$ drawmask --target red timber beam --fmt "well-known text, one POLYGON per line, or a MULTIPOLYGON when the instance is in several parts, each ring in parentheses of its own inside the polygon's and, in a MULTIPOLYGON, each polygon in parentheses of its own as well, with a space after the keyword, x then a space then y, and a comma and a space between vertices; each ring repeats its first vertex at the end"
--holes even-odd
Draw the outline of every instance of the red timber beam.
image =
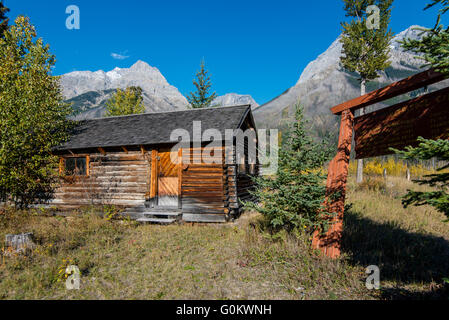
POLYGON ((327 183, 327 187, 326 204, 329 212, 336 213, 336 216, 331 218, 329 229, 325 235, 321 235, 320 231, 316 231, 313 236, 312 245, 313 249, 318 249, 327 256, 334 259, 339 257, 341 252, 341 240, 343 228, 343 220, 346 192, 346 186, 349 167, 353 129, 354 113, 350 110, 344 110, 341 116, 341 121, 340 130, 337 153, 336 157, 330 162, 327 183), (338 197, 332 196, 338 193, 338 197))
POLYGON ((343 221, 346 192, 346 186, 348 174, 354 123, 354 112, 358 109, 393 98, 402 94, 445 80, 449 77, 432 69, 423 72, 394 83, 381 89, 372 92, 341 104, 332 108, 331 111, 337 115, 341 115, 340 131, 337 154, 335 158, 330 162, 327 183, 326 199, 325 203, 329 211, 337 214, 331 218, 329 230, 324 235, 317 231, 313 234, 312 247, 321 251, 327 256, 331 258, 339 258, 341 251, 341 241, 343 229, 343 221), (337 193, 338 197, 334 197, 337 193))
POLYGON ((351 100, 336 106, 330 110, 335 114, 340 114, 345 110, 355 110, 384 101, 423 87, 445 80, 449 76, 444 74, 437 72, 432 69, 428 70, 404 79, 387 86, 351 100))

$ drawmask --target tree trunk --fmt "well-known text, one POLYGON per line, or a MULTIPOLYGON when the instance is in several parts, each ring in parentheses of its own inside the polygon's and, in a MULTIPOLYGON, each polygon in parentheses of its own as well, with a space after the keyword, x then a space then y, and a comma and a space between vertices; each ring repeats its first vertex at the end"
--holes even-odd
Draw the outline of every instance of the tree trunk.
MULTIPOLYGON (((363 181, 363 159, 359 159, 358 161, 357 159, 357 171, 356 182, 358 183, 362 183, 363 181)), ((361 83, 361 96, 365 95, 366 91, 366 80, 362 80, 361 83)), ((360 110, 360 116, 364 115, 365 114, 365 110, 366 109, 362 108, 360 110)))

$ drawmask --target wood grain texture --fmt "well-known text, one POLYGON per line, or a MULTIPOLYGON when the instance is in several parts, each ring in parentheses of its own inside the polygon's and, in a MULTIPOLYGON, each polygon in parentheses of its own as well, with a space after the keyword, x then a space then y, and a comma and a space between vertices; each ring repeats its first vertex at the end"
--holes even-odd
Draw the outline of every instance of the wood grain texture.
POLYGON ((159 150, 158 155, 157 161, 158 169, 158 187, 157 185, 158 193, 158 205, 165 207, 176 207, 179 205, 179 201, 178 197, 179 193, 179 166, 178 151, 166 150, 159 150))
POLYGON ((183 163, 189 164, 182 173, 181 196, 182 208, 183 212, 198 214, 219 214, 224 215, 225 211, 225 203, 226 199, 225 188, 223 179, 224 171, 224 152, 221 153, 222 164, 215 164, 205 163, 202 159, 203 152, 210 154, 211 149, 203 148, 185 148, 182 153, 183 159, 183 163))
POLYGON ((328 231, 325 235, 321 235, 318 231, 314 233, 312 243, 313 248, 318 249, 330 258, 339 258, 341 251, 341 240, 343 229, 343 220, 346 191, 346 186, 348 173, 353 131, 353 124, 354 118, 353 114, 349 109, 342 113, 337 154, 329 165, 329 170, 327 184, 327 197, 326 202, 329 212, 336 212, 337 216, 330 218, 330 227, 328 231), (334 197, 337 193, 338 197, 334 197))
POLYGON ((409 77, 377 90, 343 103, 332 108, 331 111, 335 114, 340 114, 346 110, 351 110, 355 111, 357 109, 366 107, 398 96, 417 89, 439 82, 445 80, 448 76, 431 69, 409 77))
POLYGON ((51 204, 59 208, 72 207, 90 205, 110 205, 125 206, 142 205, 145 200, 145 195, 148 189, 148 182, 147 177, 149 164, 145 159, 144 155, 138 152, 128 152, 128 154, 121 152, 105 153, 94 153, 87 155, 86 164, 87 177, 78 177, 71 179, 61 179, 60 183, 55 192, 55 197, 51 204))

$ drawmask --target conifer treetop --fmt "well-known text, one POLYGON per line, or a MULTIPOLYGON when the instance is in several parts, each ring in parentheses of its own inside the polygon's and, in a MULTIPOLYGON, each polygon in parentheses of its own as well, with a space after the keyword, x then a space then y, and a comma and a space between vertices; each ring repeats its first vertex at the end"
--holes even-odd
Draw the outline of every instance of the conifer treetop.
POLYGON ((207 70, 205 68, 205 63, 202 59, 200 69, 196 74, 196 80, 193 81, 193 83, 196 88, 196 92, 190 92, 190 94, 187 98, 192 108, 204 108, 211 107, 213 102, 217 96, 215 92, 209 93, 212 86, 210 77, 207 70))
POLYGON ((393 37, 393 32, 389 29, 389 25, 391 14, 391 7, 394 0, 343 0, 345 5, 346 16, 354 19, 349 22, 342 22, 343 31, 341 41, 343 45, 342 55, 340 60, 344 68, 350 72, 354 72, 358 73, 360 82, 378 78, 378 72, 389 67, 391 63, 389 60, 390 48, 390 42, 393 37), (376 5, 380 11, 379 29, 369 29, 367 22, 368 16, 366 10, 369 5, 376 5))
POLYGON ((441 18, 449 9, 449 0, 434 0, 424 8, 426 10, 440 4, 442 7, 439 12, 435 26, 431 29, 425 28, 415 28, 421 31, 423 36, 421 40, 405 39, 402 43, 403 49, 422 55, 418 57, 425 61, 423 67, 433 67, 436 71, 444 73, 449 73, 449 27, 444 27, 441 23, 441 18))

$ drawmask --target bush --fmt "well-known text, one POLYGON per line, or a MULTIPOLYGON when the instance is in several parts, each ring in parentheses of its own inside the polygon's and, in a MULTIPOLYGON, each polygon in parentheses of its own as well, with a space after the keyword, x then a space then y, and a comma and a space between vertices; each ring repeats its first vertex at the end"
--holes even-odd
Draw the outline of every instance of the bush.
POLYGON ((303 119, 303 109, 297 104, 296 111, 296 122, 290 125, 279 151, 278 169, 275 176, 255 177, 256 189, 252 194, 259 200, 259 204, 247 203, 247 207, 261 213, 267 220, 273 232, 300 230, 312 232, 319 227, 326 229, 323 225, 326 223, 324 217, 328 214, 323 204, 325 197, 326 188, 324 182, 326 176, 322 169, 329 156, 334 153, 332 149, 328 138, 319 143, 314 142, 310 135, 305 130, 307 122, 303 119))
POLYGON ((358 188, 365 190, 379 192, 385 192, 387 187, 385 179, 381 178, 373 177, 368 176, 362 183, 358 184, 358 188))
POLYGON ((42 39, 36 39, 37 35, 34 27, 30 23, 28 18, 19 16, 0 41, 0 193, 22 208, 51 199, 54 191, 54 184, 57 180, 58 157, 52 155, 53 148, 66 140, 71 124, 67 117, 73 110, 65 103, 59 83, 59 78, 51 75, 51 71, 56 61, 55 57, 49 52, 49 46, 44 44, 42 39))
MULTIPOLYGON (((449 165, 444 165, 443 167, 439 168, 435 174, 425 175, 422 179, 414 181, 420 185, 426 185, 435 188, 437 191, 421 192, 409 190, 403 199, 403 205, 407 207, 412 205, 417 206, 430 205, 440 212, 444 213, 449 219, 449 172, 447 172, 449 165)), ((449 161, 449 140, 429 140, 422 137, 418 138, 419 144, 417 148, 409 147, 402 151, 392 149, 397 153, 406 159, 415 159, 426 160, 434 158, 440 159, 444 161, 449 161)))

